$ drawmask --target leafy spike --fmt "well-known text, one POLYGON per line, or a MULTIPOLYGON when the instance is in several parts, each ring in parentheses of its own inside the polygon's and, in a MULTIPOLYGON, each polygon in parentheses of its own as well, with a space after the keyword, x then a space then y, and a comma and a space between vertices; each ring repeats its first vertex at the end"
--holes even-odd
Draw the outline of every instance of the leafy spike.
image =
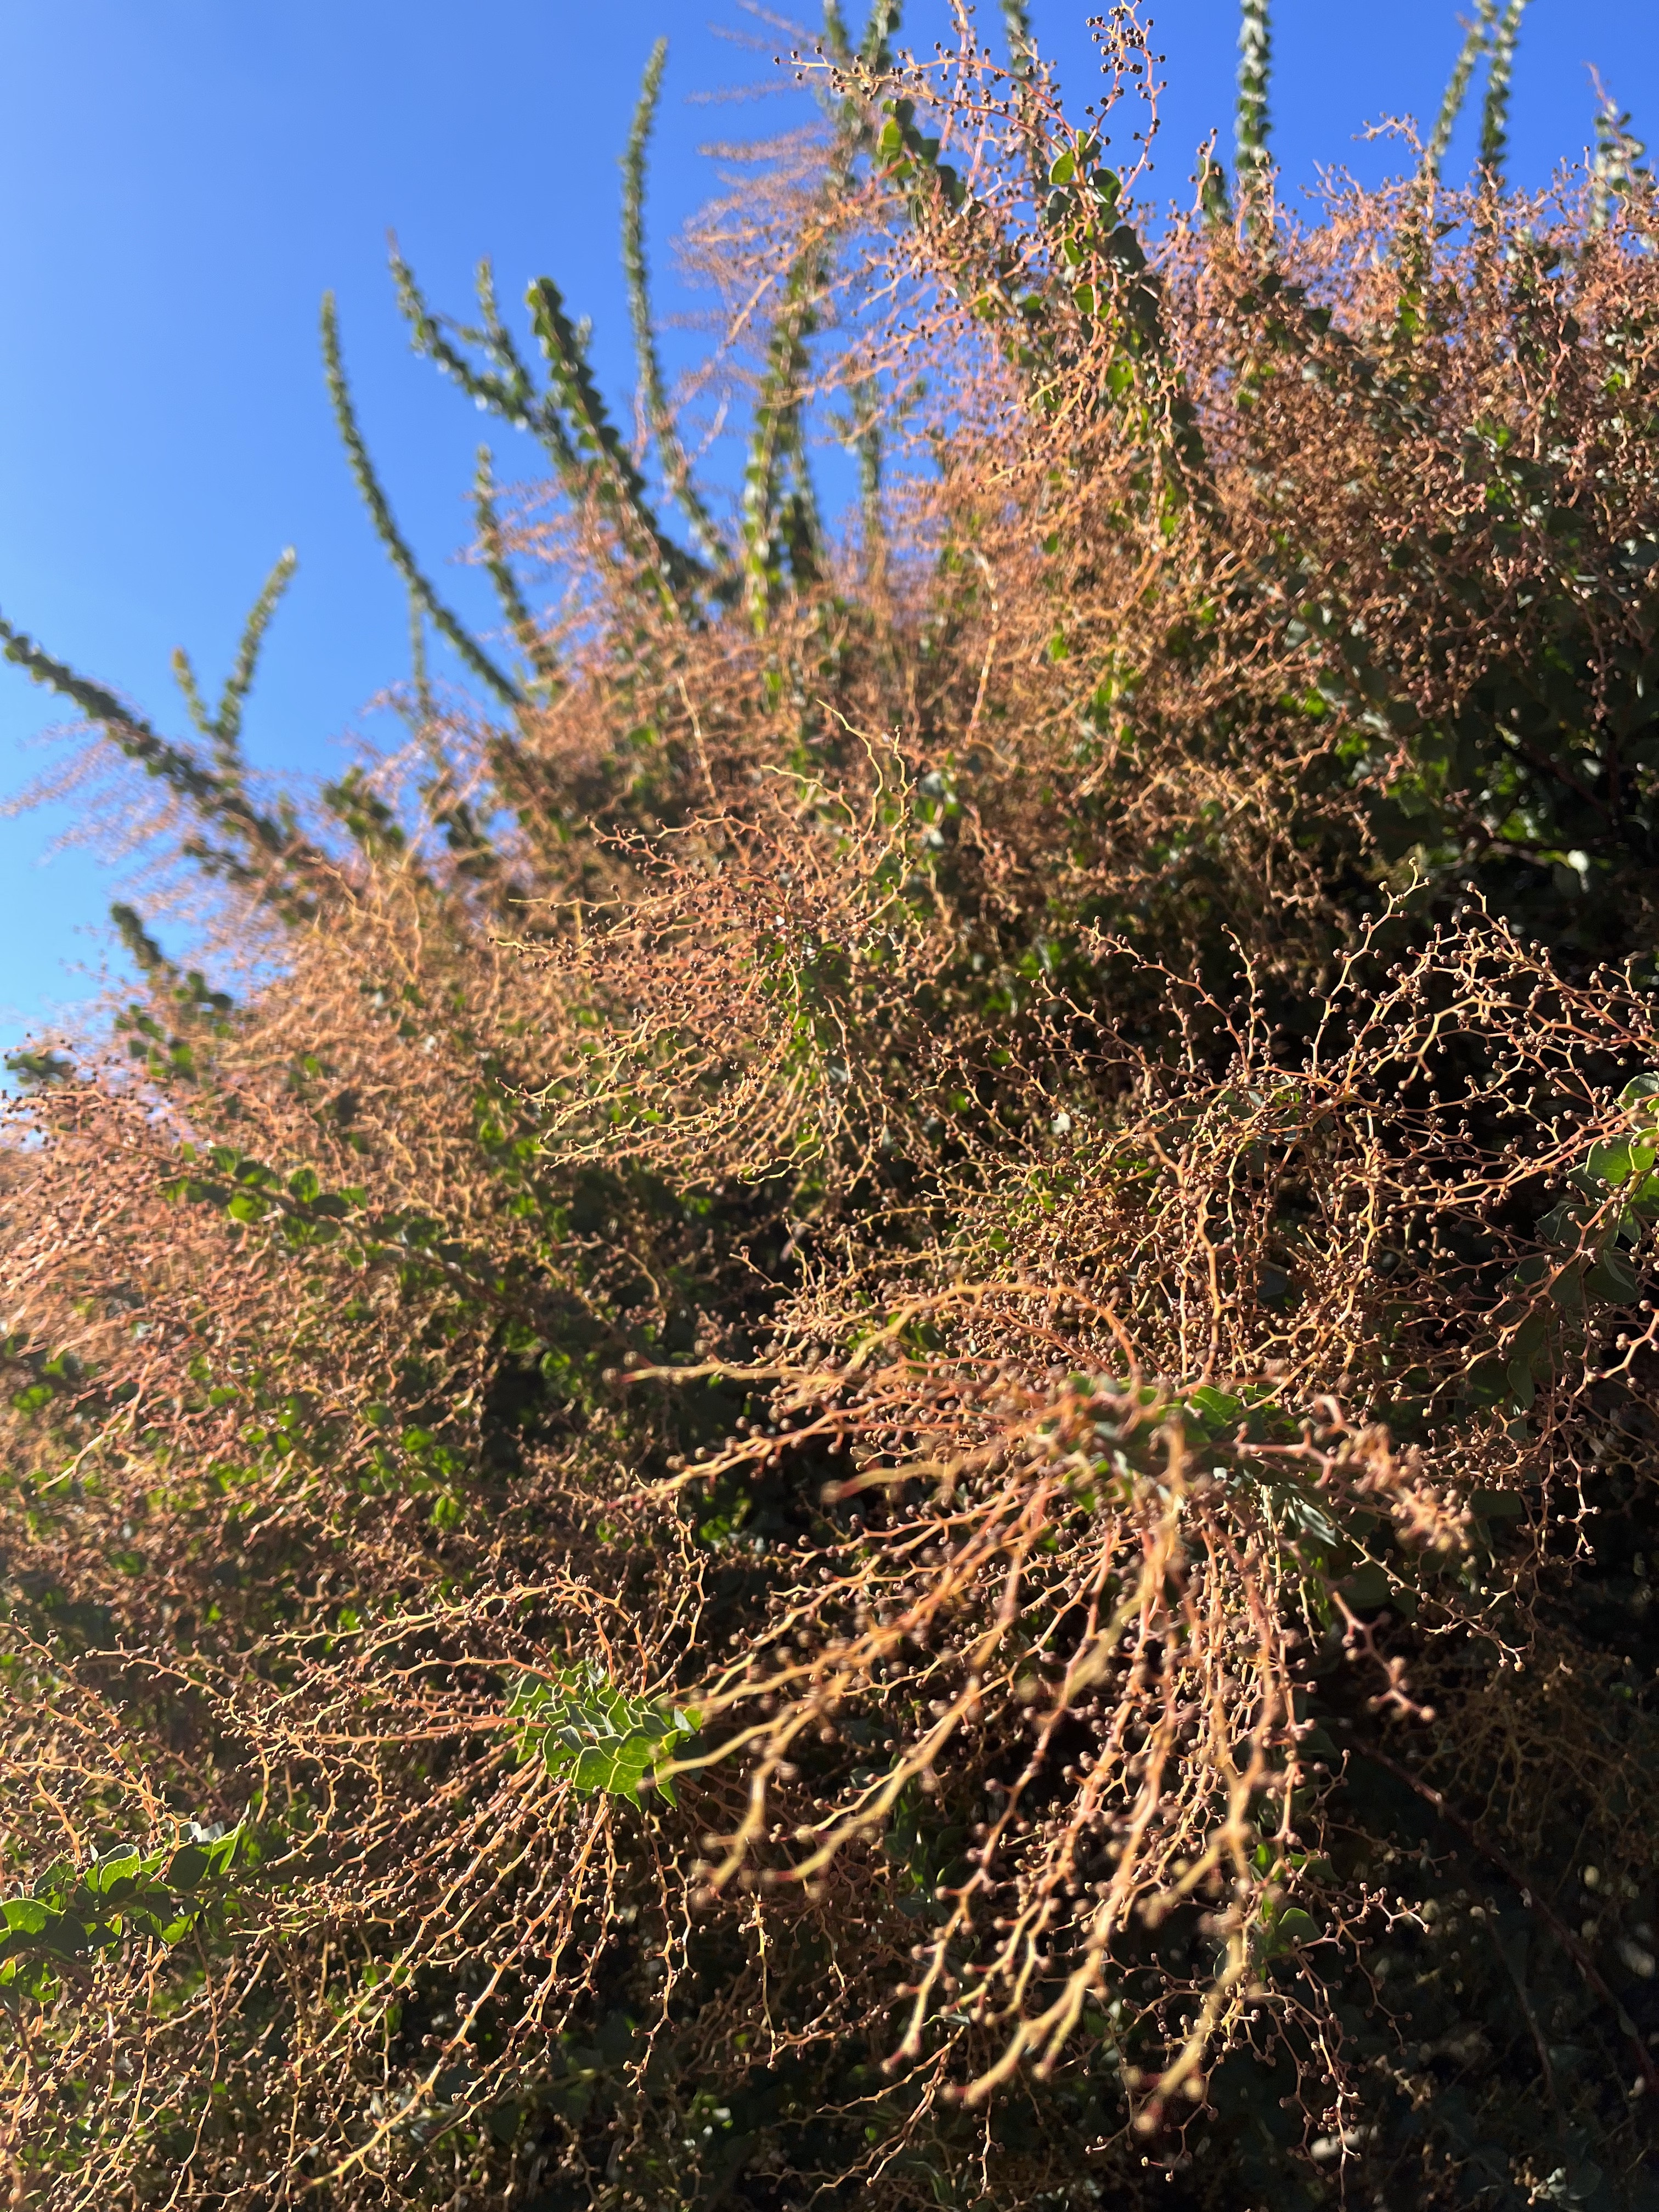
POLYGON ((1405 209, 1396 255, 1401 279, 1400 301, 1392 336, 1395 352, 1407 351, 1422 334, 1426 301, 1426 281, 1431 258, 1429 232, 1431 198, 1465 102, 1476 64, 1490 43, 1497 13, 1497 0, 1478 0, 1475 17, 1465 24, 1465 37, 1446 87, 1433 130, 1421 156, 1414 187, 1405 209))
POLYGON ((377 532, 395 566, 439 631, 448 640, 465 665, 506 704, 515 708, 525 704, 524 694, 476 641, 458 618, 441 602, 422 571, 395 521, 361 434, 343 366, 334 295, 325 294, 321 315, 322 343, 328 384, 337 424, 351 469, 377 532))
MULTIPOLYGON (((596 496, 617 518, 632 551, 645 561, 667 599, 685 608, 705 578, 704 568, 665 535, 649 504, 643 479, 612 423, 586 361, 586 325, 571 323, 557 286, 544 277, 531 286, 526 301, 551 376, 551 390, 541 394, 498 313, 489 260, 480 263, 477 285, 483 325, 475 330, 451 325, 431 309, 394 243, 391 265, 416 346, 480 405, 538 437, 551 458, 568 497, 579 504, 596 496), (494 367, 478 369, 448 334, 452 328, 459 340, 483 349, 494 367)), ((636 205, 642 191, 644 145, 655 94, 650 70, 630 150, 636 205)), ((637 325, 645 276, 642 249, 638 244, 629 274, 637 325)), ((353 459, 377 526, 406 578, 411 574, 382 526, 375 499, 353 459)), ((690 497, 712 537, 712 526, 689 483, 679 483, 669 460, 670 482, 684 503, 690 497)), ((659 376, 655 380, 661 419, 672 430, 659 376)), ((444 629, 434 601, 428 612, 444 629)), ((627 253, 629 211, 625 197, 624 239, 627 253)))
POLYGON ((838 0, 823 0, 824 46, 833 60, 843 67, 852 60, 852 48, 838 0))
POLYGON ((859 52, 859 59, 868 69, 879 70, 888 68, 891 63, 890 41, 899 29, 902 14, 902 0, 873 0, 859 52))
POLYGON ((1464 41, 1446 87, 1438 116, 1422 159, 1419 175, 1426 181, 1437 179, 1458 119, 1464 106, 1475 64, 1491 39, 1498 0, 1477 0, 1477 14, 1468 24, 1464 41))
POLYGON ((659 39, 647 63, 623 161, 623 259, 628 286, 643 413, 657 447, 670 490, 684 514, 698 553, 715 568, 730 563, 705 502, 692 480, 690 465, 665 393, 650 302, 644 236, 644 212, 647 150, 655 119, 668 50, 667 38, 659 39))
POLYGON ((1645 162, 1646 145, 1632 131, 1630 112, 1622 111, 1592 70, 1591 74, 1599 100, 1595 123, 1596 149, 1591 165, 1590 225, 1595 231, 1607 228, 1614 198, 1628 197, 1640 186, 1651 186, 1653 173, 1645 162))
POLYGON ((1492 34, 1490 65, 1483 110, 1480 157, 1481 169, 1492 190, 1503 189, 1508 145, 1508 118, 1515 55, 1521 21, 1528 0, 1509 0, 1492 34))
POLYGON ((170 661, 171 670, 183 698, 191 720, 199 734, 210 739, 215 734, 213 720, 202 696, 192 664, 185 647, 174 647, 170 661))
POLYGON ((426 648, 424 610, 420 596, 411 586, 409 591, 409 609, 410 629, 410 674, 417 717, 422 727, 430 725, 434 718, 434 705, 430 685, 426 648))
POLYGON ((110 916, 131 959, 146 976, 173 969, 158 942, 148 933, 137 909, 126 902, 116 902, 109 908, 110 916))
POLYGON ((787 462, 792 489, 782 510, 783 538, 788 550, 792 574, 798 585, 807 585, 820 575, 825 538, 807 443, 797 409, 786 426, 781 447, 787 462))
POLYGON ((220 782, 188 751, 160 737, 144 719, 131 712, 106 689, 84 678, 46 653, 0 616, 0 633, 4 657, 24 669, 33 680, 70 701, 88 720, 102 727, 125 753, 196 804, 210 808, 220 796, 220 782))
MULTIPOLYGON (((307 880, 307 895, 334 888, 338 879, 326 856, 308 844, 280 810, 276 817, 258 811, 240 788, 240 781, 214 771, 188 749, 161 737, 145 719, 125 707, 114 694, 58 660, 0 615, 0 652, 35 681, 70 702, 124 755, 169 787, 204 821, 248 848, 246 859, 220 852, 197 855, 246 880, 255 875, 254 860, 276 860, 307 880)), ((278 891, 276 901, 284 912, 300 912, 301 903, 292 891, 278 891)))
POLYGON ((872 380, 860 381, 852 391, 854 443, 858 460, 866 572, 874 574, 884 565, 886 537, 885 518, 883 503, 884 443, 877 410, 878 392, 872 380))
POLYGON ((284 550, 272 568, 246 619, 232 671, 225 684, 212 731, 222 768, 228 771, 240 763, 240 743, 243 706, 252 684, 267 628, 297 568, 297 555, 292 547, 284 550))
POLYGON ((1242 0, 1236 130, 1236 166, 1242 195, 1249 198, 1264 181, 1268 165, 1267 143, 1270 133, 1271 0, 1242 0))
POLYGON ((664 532, 651 507, 644 481, 612 422, 587 362, 584 332, 570 322, 559 287, 549 277, 540 277, 529 287, 526 301, 550 371, 556 397, 566 413, 576 453, 585 465, 586 488, 612 512, 632 552, 645 560, 666 596, 684 605, 692 596, 705 571, 664 532))
POLYGON ((494 585, 504 614, 522 653, 535 671, 544 690, 556 689, 560 681, 559 663, 538 626, 520 590, 506 554, 494 496, 493 459, 489 446, 479 447, 473 496, 480 544, 485 567, 494 585))
POLYGON ((218 712, 210 715, 201 695, 192 663, 183 647, 174 648, 170 665, 194 727, 214 744, 216 763, 221 773, 232 779, 240 776, 242 763, 240 743, 242 705, 252 683, 265 630, 297 566, 297 556, 290 547, 278 557, 246 621, 234 663, 222 690, 218 712))
POLYGON ((1194 180, 1198 187, 1197 206, 1210 228, 1231 228, 1235 219, 1225 167, 1214 154, 1216 133, 1212 131, 1208 140, 1200 149, 1198 168, 1194 180))
MULTIPOLYGON (((743 503, 744 599, 752 621, 762 629, 780 583, 781 533, 786 469, 799 434, 799 390, 807 360, 805 349, 827 264, 827 227, 814 226, 812 241, 792 264, 784 284, 782 301, 773 327, 745 459, 743 503)), ((850 186, 855 161, 870 139, 871 119, 866 103, 853 93, 841 103, 820 201, 831 212, 850 186)), ((890 44, 902 17, 901 0, 875 0, 856 59, 866 72, 878 72, 890 64, 890 44)), ((799 483, 791 519, 795 534, 791 562, 802 549, 799 529, 813 527, 810 485, 799 483)))
POLYGON ((781 502, 784 465, 790 448, 792 422, 799 411, 796 392, 805 368, 806 337, 821 264, 817 252, 802 258, 790 272, 782 306, 769 345, 767 367, 757 402, 744 478, 744 514, 745 596, 752 618, 761 623, 779 582, 777 530, 781 502))
POLYGON ((460 337, 483 348, 495 365, 493 372, 479 372, 447 336, 445 319, 431 311, 408 264, 403 260, 394 240, 389 257, 401 310, 409 323, 416 350, 431 361, 479 405, 537 437, 544 444, 562 477, 568 480, 580 467, 556 410, 546 404, 496 311, 491 268, 487 258, 479 263, 476 282, 485 326, 479 331, 459 331, 460 337))

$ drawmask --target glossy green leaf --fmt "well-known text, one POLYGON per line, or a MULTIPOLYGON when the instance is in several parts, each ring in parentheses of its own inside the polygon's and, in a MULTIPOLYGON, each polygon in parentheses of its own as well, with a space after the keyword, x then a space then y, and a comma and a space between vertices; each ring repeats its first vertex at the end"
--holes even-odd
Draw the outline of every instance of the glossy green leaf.
POLYGON ((526 1676, 514 1692, 507 1711, 527 1719, 519 1741, 521 1758, 540 1753, 550 1774, 568 1778, 580 1795, 629 1796, 638 1801, 647 1785, 653 1784, 671 1804, 678 1802, 671 1779, 656 1777, 658 1765, 668 1764, 698 1725, 696 1713, 627 1694, 613 1686, 596 1662, 561 1670, 550 1681, 526 1676))

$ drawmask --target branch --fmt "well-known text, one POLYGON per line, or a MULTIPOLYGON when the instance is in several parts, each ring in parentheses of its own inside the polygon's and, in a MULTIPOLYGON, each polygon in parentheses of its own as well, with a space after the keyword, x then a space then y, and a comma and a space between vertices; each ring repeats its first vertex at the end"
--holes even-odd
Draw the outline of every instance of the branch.
POLYGON ((521 653, 535 669, 543 688, 550 693, 561 685, 560 663, 537 624, 507 558, 495 503, 491 449, 483 445, 478 449, 473 496, 480 544, 485 566, 521 653))
POLYGON ((665 394, 650 301, 644 234, 647 149, 655 119, 668 48, 666 37, 658 40, 647 66, 626 153, 623 157, 623 251, 643 411, 658 450, 670 491, 684 514, 698 553, 714 568, 730 568, 730 559, 705 502, 692 480, 690 464, 665 394))
MULTIPOLYGON (((338 876, 327 855, 308 843, 284 822, 255 808, 235 781, 207 767, 194 753, 160 736, 144 719, 131 711, 111 692, 55 659, 0 615, 0 651, 38 683, 70 701, 121 753, 170 787, 204 821, 228 832, 268 860, 277 862, 307 878, 313 892, 337 890, 338 876)), ((252 867, 229 855, 204 852, 199 856, 222 864, 244 878, 252 876, 252 867)), ((277 893, 278 909, 294 908, 290 895, 277 893)))
POLYGON ((1251 199, 1265 183, 1269 167, 1267 144, 1271 126, 1269 100, 1272 50, 1270 0, 1242 0, 1236 118, 1236 167, 1242 199, 1251 199))
POLYGON ((550 371, 555 394, 568 418, 576 453, 583 466, 583 489, 612 513, 629 551, 645 562, 648 576, 668 601, 685 611, 707 574, 705 568, 665 534, 650 503, 645 483, 615 427, 592 375, 582 340, 568 317, 562 292, 551 278, 541 276, 530 285, 526 301, 550 371))
POLYGON ((1422 158, 1419 178, 1425 181, 1437 180, 1458 118, 1464 106, 1476 62, 1490 40, 1496 13, 1496 0, 1477 0, 1477 14, 1468 27, 1466 36, 1445 89, 1436 125, 1422 158))
POLYGON ((1483 110, 1480 157, 1480 167, 1492 190, 1503 190, 1508 145, 1508 117, 1516 48, 1526 0, 1510 0, 1492 35, 1489 74, 1483 110))
POLYGON ((292 547, 282 552, 269 574, 246 619, 232 671, 222 690, 218 714, 211 726, 222 769, 230 774, 240 768, 242 707, 253 681, 266 629, 297 568, 297 556, 292 547))
POLYGON ((395 521, 359 429, 342 362, 334 295, 325 295, 321 317, 322 343, 328 385, 340 434, 354 475, 377 532, 410 592, 465 663, 506 705, 517 709, 527 703, 523 691, 493 660, 440 599, 421 569, 395 521))

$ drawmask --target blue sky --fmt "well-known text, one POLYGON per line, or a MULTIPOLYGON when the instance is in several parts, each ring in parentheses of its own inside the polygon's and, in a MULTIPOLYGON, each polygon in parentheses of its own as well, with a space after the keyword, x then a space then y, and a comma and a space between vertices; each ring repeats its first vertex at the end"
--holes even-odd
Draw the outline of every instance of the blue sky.
MULTIPOLYGON (((3 0, 6 69, 0 91, 0 610, 52 650, 178 724, 167 655, 182 642, 216 685, 248 603, 279 550, 295 544, 301 569, 273 630, 246 732, 255 760, 314 775, 336 766, 362 708, 406 662, 404 604, 359 507, 334 437, 316 354, 319 298, 334 288, 361 411, 401 520, 434 568, 463 541, 477 417, 409 352, 384 270, 390 226, 437 301, 464 308, 476 257, 491 252, 506 300, 544 271, 595 324, 595 362, 617 402, 632 388, 624 301, 616 252, 617 167, 641 66, 659 33, 673 42, 653 167, 653 222, 659 305, 675 309, 666 240, 711 182, 701 142, 770 127, 787 103, 711 107, 694 97, 765 77, 781 37, 732 0, 498 0, 488 8, 399 0, 3 0)), ((1452 0, 1280 0, 1275 10, 1274 151, 1292 185, 1326 162, 1376 175, 1386 157, 1353 133, 1388 112, 1431 116, 1461 35, 1452 0)), ((51 810, 0 823, 0 1046, 88 991, 108 951, 103 918, 120 878, 82 850, 40 860, 67 817, 51 810)), ((1511 174, 1537 183, 1590 135, 1589 62, 1659 140, 1659 0, 1532 0, 1516 76, 1511 174)), ((1166 0, 1152 12, 1166 63, 1162 173, 1182 197, 1194 149, 1212 125, 1230 134, 1237 11, 1233 0, 1166 0)), ((45 696, 0 663, 0 797, 19 789, 54 757, 29 742, 58 718, 45 696)), ((1034 23, 1078 106, 1094 94, 1085 0, 1034 0, 1034 23)), ((909 0, 905 42, 924 51, 946 30, 944 0, 909 0)), ((465 603, 473 578, 445 570, 444 586, 465 603)), ((528 466, 498 437, 502 475, 528 466)))

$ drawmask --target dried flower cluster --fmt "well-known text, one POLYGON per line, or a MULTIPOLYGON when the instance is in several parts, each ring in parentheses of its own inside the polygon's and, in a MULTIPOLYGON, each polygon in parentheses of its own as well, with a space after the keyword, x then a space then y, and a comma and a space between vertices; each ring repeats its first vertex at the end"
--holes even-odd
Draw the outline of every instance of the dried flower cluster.
POLYGON ((68 2206, 960 2207, 1394 2203, 1646 2205, 1659 2022, 1654 1551, 1659 1545, 1659 1009, 1652 953, 1659 829, 1659 210, 1620 120, 1579 191, 1529 201, 1501 187, 1501 131, 1467 192, 1439 181, 1443 143, 1385 191, 1336 186, 1311 224, 1275 207, 1266 152, 1267 10, 1252 5, 1237 206, 1207 156, 1194 215, 1156 236, 1109 153, 1157 67, 1132 14, 1101 21, 1106 97, 1068 121, 1015 6, 1012 49, 905 60, 885 4, 856 50, 826 9, 821 131, 782 142, 685 242, 727 319, 696 386, 672 399, 653 351, 640 213, 659 54, 629 152, 625 241, 641 349, 641 441, 615 429, 556 287, 531 288, 540 384, 484 285, 478 328, 448 324, 397 269, 416 345, 549 453, 553 482, 506 508, 481 477, 478 551, 502 592, 502 639, 465 633, 399 538, 356 419, 331 316, 327 359, 349 455, 417 617, 454 644, 487 707, 414 676, 408 739, 307 801, 262 794, 237 737, 275 578, 221 708, 176 744, 8 626, 9 655, 76 702, 97 757, 152 775, 237 995, 177 970, 122 908, 146 985, 102 1036, 22 1054, 0 1158, 0 2136, 16 2203, 68 2206), (728 523, 693 478, 699 409, 747 416, 742 497, 728 523), (860 459, 860 515, 842 534, 819 520, 808 448, 831 422, 860 459), (650 451, 684 532, 651 504, 650 451))

